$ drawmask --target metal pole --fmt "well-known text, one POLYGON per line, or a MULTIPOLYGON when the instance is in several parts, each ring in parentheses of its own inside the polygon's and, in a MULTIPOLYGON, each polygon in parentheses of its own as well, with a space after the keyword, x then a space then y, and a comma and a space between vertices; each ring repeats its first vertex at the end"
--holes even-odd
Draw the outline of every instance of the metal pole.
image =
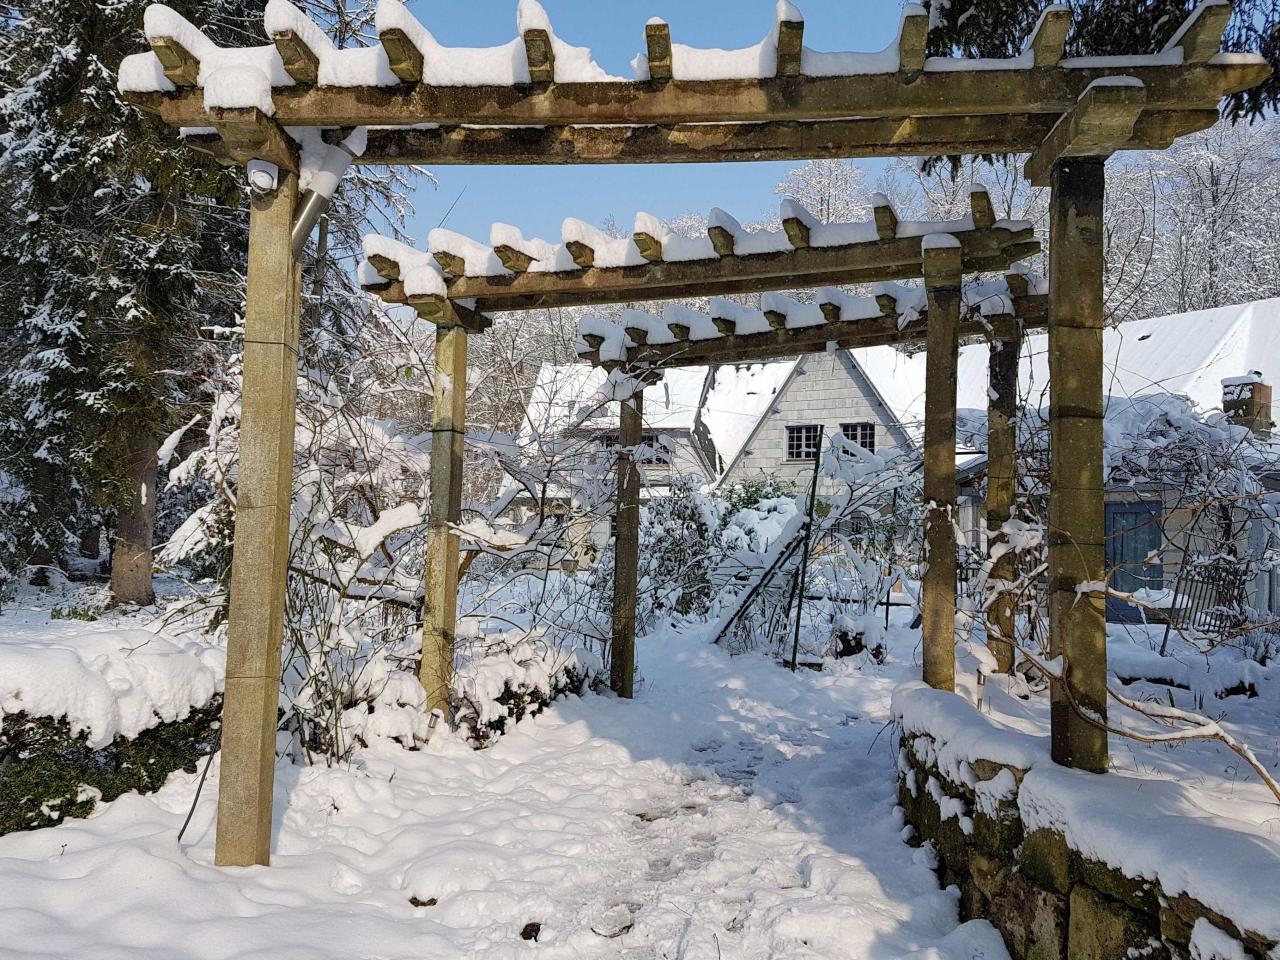
POLYGON ((815 464, 811 484, 800 569, 798 574, 799 586, 797 593, 795 630, 790 668, 793 673, 797 670, 798 653, 801 625, 801 617, 807 576, 807 568, 810 552, 810 546, 817 487, 825 429, 825 425, 820 425, 815 458, 815 464))

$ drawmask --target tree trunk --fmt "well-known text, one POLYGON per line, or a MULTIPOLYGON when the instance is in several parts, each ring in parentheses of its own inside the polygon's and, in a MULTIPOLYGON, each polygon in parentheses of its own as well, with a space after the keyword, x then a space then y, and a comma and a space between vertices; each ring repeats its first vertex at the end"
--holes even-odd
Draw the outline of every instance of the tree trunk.
POLYGON ((112 554, 110 589, 114 602, 148 605, 155 601, 152 579, 153 547, 155 515, 158 441, 152 434, 134 435, 128 454, 125 479, 129 489, 129 502, 119 510, 112 554))

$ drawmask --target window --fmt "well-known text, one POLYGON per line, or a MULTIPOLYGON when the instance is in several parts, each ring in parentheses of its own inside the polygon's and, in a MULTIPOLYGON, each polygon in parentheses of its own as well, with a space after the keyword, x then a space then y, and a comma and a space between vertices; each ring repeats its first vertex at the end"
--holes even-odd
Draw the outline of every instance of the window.
POLYGON ((820 428, 818 424, 787 426, 787 459, 794 461, 813 461, 817 459, 820 428))
POLYGON ((841 425, 842 432, 846 439, 861 446, 870 452, 874 452, 876 448, 876 429, 874 423, 863 422, 861 423, 846 423, 841 425))

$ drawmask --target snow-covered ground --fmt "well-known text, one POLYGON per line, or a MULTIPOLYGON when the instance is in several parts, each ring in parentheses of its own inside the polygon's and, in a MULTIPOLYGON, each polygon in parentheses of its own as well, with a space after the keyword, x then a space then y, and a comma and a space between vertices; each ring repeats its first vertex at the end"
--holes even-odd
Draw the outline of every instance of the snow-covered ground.
MULTIPOLYGON (((502 957, 595 958, 920 958, 1001 960, 1007 956, 997 933, 982 920, 958 925, 955 895, 939 889, 926 852, 906 846, 895 801, 894 738, 886 726, 892 687, 914 667, 902 661, 792 674, 759 657, 728 658, 697 636, 664 635, 642 643, 643 690, 633 703, 599 695, 564 701, 479 753, 444 733, 418 753, 383 742, 360 752, 350 768, 279 766, 273 867, 229 870, 212 867, 216 762, 182 847, 175 840, 198 778, 179 772, 157 795, 125 795, 89 819, 0 838, 0 952, 6 958, 317 960, 502 957)), ((102 620, 76 627, 91 632, 119 629, 102 620)), ((909 655, 913 641, 902 630, 900 647, 909 655)))

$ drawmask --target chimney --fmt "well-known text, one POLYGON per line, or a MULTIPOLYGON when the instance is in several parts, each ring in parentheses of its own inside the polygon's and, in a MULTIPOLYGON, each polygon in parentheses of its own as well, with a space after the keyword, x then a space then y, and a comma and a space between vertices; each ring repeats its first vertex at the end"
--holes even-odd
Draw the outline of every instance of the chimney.
POLYGON ((1230 421, 1238 425, 1247 427, 1260 437, 1268 437, 1274 425, 1271 418, 1272 387, 1263 381, 1261 371, 1251 371, 1246 376, 1222 379, 1223 395, 1222 407, 1230 421))

